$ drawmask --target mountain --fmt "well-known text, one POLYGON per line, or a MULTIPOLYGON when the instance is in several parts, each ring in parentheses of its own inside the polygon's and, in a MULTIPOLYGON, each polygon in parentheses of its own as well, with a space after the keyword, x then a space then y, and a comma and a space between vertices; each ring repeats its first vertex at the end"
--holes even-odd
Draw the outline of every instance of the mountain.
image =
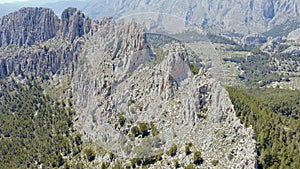
POLYGON ((245 34, 254 33, 261 33, 267 31, 275 26, 286 22, 291 18, 299 17, 299 10, 300 2, 296 0, 285 0, 281 1, 275 0, 233 0, 229 1, 215 0, 201 0, 203 1, 187 0, 183 1, 179 0, 170 1, 166 0, 116 0, 112 2, 105 0, 91 0, 82 10, 89 14, 92 18, 100 18, 104 15, 114 16, 116 18, 145 18, 140 20, 144 21, 150 18, 156 22, 159 22, 162 26, 165 22, 169 22, 170 17, 177 22, 177 26, 195 26, 219 32, 225 31, 229 32, 245 34), (158 13, 160 17, 155 17, 158 13))
POLYGON ((82 10, 89 16, 95 19, 101 19, 110 15, 116 19, 123 19, 134 20, 146 26, 148 32, 178 33, 190 27, 196 27, 210 31, 214 33, 236 33, 244 35, 254 33, 262 33, 282 24, 287 23, 290 19, 299 17, 299 8, 300 2, 296 0, 285 0, 281 1, 275 0, 233 0, 229 1, 213 0, 204 0, 200 1, 190 0, 175 0, 171 1, 163 0, 116 0, 112 1, 104 0, 92 0, 82 1, 77 0, 73 1, 43 2, 38 1, 6 4, 0 4, 1 9, 0 16, 1 16, 25 6, 38 6, 52 8, 56 14, 60 14, 64 8, 70 7, 74 7, 82 10))
POLYGON ((207 73, 204 67, 191 64, 189 60, 190 54, 183 44, 178 42, 152 47, 148 43, 149 36, 141 25, 134 22, 117 22, 111 18, 104 18, 100 21, 91 19, 75 8, 65 9, 59 19, 52 10, 45 8, 23 8, 0 19, 0 79, 0 99, 1 121, 0 130, 1 148, 4 147, 0 164, 1 168, 22 168, 53 167, 86 168, 112 167, 127 168, 141 166, 152 168, 192 167, 199 166, 205 168, 257 168, 257 160, 255 135, 251 127, 245 127, 236 116, 227 91, 207 73), (31 142, 39 140, 39 144, 29 146, 31 142), (13 154, 10 147, 17 147, 13 154), (14 119, 20 122, 18 126, 14 123, 14 119))

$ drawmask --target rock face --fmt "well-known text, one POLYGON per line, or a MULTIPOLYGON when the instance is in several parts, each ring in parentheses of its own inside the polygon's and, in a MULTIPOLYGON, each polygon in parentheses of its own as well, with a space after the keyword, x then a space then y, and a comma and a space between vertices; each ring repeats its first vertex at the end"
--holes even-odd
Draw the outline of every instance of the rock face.
POLYGON ((31 45, 37 42, 42 42, 54 37, 57 33, 59 24, 59 20, 52 10, 44 8, 23 8, 17 12, 12 13, 1 18, 0 23, 0 46, 6 46, 10 44, 14 44, 18 46, 27 45, 31 45))
POLYGON ((74 8, 69 8, 65 10, 62 14, 61 20, 57 17, 51 9, 43 8, 23 8, 17 12, 12 13, 1 18, 0 23, 0 46, 6 46, 12 44, 19 46, 30 46, 38 42, 43 42, 54 37, 59 33, 63 38, 72 42, 76 37, 80 37, 89 32, 91 28, 91 22, 92 22, 89 18, 85 18, 84 14, 80 11, 74 8))
MULTIPOLYGON (((189 69, 188 54, 179 44, 174 44, 168 47, 169 52, 160 63, 153 64, 151 57, 143 52, 149 49, 143 48, 122 57, 114 57, 109 53, 99 56, 100 52, 97 45, 93 50, 88 43, 84 48, 88 49, 84 65, 76 72, 73 84, 75 104, 80 112, 90 112, 78 114, 77 126, 84 134, 84 140, 94 140, 104 146, 106 150, 118 155, 118 159, 128 160, 134 158, 148 158, 156 155, 160 151, 167 152, 174 143, 178 146, 178 153, 173 157, 164 156, 161 162, 153 164, 150 168, 169 168, 167 160, 177 159, 184 165, 191 163, 193 157, 185 154, 185 145, 190 142, 195 146, 192 151, 201 150, 204 161, 201 167, 205 168, 212 167, 211 160, 218 159, 223 168, 255 168, 256 162, 255 143, 253 130, 245 128, 235 116, 233 107, 224 88, 214 80, 209 78, 203 70, 196 75, 192 75, 189 69), (141 136, 132 137, 133 127, 138 126, 142 123, 149 123, 157 129, 158 133, 154 135, 150 134, 145 139, 141 136), (136 53, 140 53, 140 57, 146 59, 131 72, 124 71, 124 60, 134 59, 136 53), (126 119, 124 123, 120 124, 119 117, 126 119)), ((142 31, 131 34, 129 42, 143 34, 142 31)), ((135 49, 131 44, 127 44, 127 49, 135 49)), ((105 156, 96 160, 103 161, 109 157, 105 156)), ((114 29, 119 32, 119 27, 114 29)), ((100 35, 101 31, 94 35, 100 35)))
POLYGON ((85 18, 85 15, 80 11, 75 8, 69 8, 65 10, 64 10, 61 16, 61 20, 60 31, 62 35, 63 38, 67 39, 72 42, 73 42, 76 37, 80 37, 89 32, 90 32, 91 28, 91 22, 92 22, 89 18, 85 18))
POLYGON ((288 40, 299 41, 300 39, 300 29, 297 29, 293 31, 288 34, 287 39, 288 40))
POLYGON ((86 18, 82 12, 74 8, 69 8, 64 11, 62 15, 61 20, 56 16, 52 10, 45 8, 22 8, 20 11, 12 13, 0 19, 1 23, 0 32, 0 47, 2 46, 1 52, 0 65, 2 65, 2 69, 0 71, 0 78, 3 78, 13 73, 16 74, 25 74, 36 77, 40 77, 45 74, 50 75, 54 75, 58 73, 71 73, 74 69, 74 63, 77 63, 78 52, 81 44, 80 40, 75 42, 73 41, 86 34, 92 33, 92 19, 86 18), (47 41, 50 43, 37 44, 47 41), (70 67, 72 63, 73 67, 70 67))
MULTIPOLYGON (((74 122, 76 127, 80 132, 85 142, 91 141, 100 146, 105 151, 104 155, 97 150, 96 162, 110 162, 112 166, 119 161, 126 163, 135 158, 145 160, 160 157, 150 163, 149 168, 170 168, 170 161, 178 160, 184 166, 194 162, 193 155, 186 153, 186 144, 191 142, 190 153, 201 151, 201 160, 197 164, 204 168, 213 168, 212 160, 218 160, 217 168, 256 168, 256 145, 253 130, 245 127, 235 115, 234 108, 225 89, 216 81, 210 78, 202 67, 197 75, 191 73, 189 61, 189 54, 181 43, 163 45, 164 55, 158 57, 146 43, 144 27, 136 23, 116 22, 110 18, 104 18, 101 22, 89 20, 80 11, 70 8, 63 12, 62 19, 57 21, 58 25, 54 27, 56 31, 55 36, 50 40, 36 38, 36 42, 45 41, 37 44, 24 44, 20 48, 15 46, 22 44, 8 43, 1 47, 0 68, 0 77, 19 76, 24 79, 41 78, 46 82, 46 92, 48 86, 56 86, 56 82, 64 81, 65 75, 68 75, 70 94, 66 99, 72 99, 72 106, 78 113, 74 122), (177 145, 176 155, 167 155, 172 145, 177 145), (112 160, 110 154, 114 154, 112 160)), ((7 25, 2 25, 0 29, 4 29, 7 25)), ((20 15, 17 11, 14 15, 20 15)), ((7 20, 12 20, 6 16, 7 20)))
MULTIPOLYGON (((107 7, 112 10, 106 11, 105 14, 117 17, 131 17, 138 14, 141 17, 147 17, 143 14, 153 15, 156 13, 160 13, 162 17, 165 16, 173 16, 173 18, 180 18, 185 20, 186 25, 197 25, 205 28, 212 27, 216 30, 220 30, 223 29, 227 31, 246 34, 251 33, 261 33, 271 28, 275 25, 286 22, 289 18, 298 17, 299 13, 300 1, 296 0, 285 0, 281 1, 275 0, 234 0, 230 1, 216 0, 203 0, 199 1, 193 0, 185 0, 187 1, 177 0, 172 1, 164 0, 151 0, 147 1, 141 0, 117 0, 112 2, 105 0, 93 0, 83 9, 92 16, 97 18, 101 18, 103 13, 101 13, 102 9, 107 7), (107 4, 105 5, 101 6, 103 4, 107 4)), ((170 17, 165 20, 161 20, 161 23, 170 21, 170 17)), ((177 19, 176 21, 181 24, 177 19)))

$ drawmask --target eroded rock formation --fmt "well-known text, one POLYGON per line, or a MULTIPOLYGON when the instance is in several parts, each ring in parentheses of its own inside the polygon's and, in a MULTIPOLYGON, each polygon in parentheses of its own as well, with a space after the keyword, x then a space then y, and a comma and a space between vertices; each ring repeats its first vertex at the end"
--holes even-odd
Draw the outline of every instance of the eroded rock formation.
MULTIPOLYGON (((15 35, 14 26, 11 22, 15 16, 19 16, 25 11, 29 12, 40 11, 36 16, 46 16, 44 12, 52 14, 49 9, 29 8, 4 17, 1 21, 5 20, 0 29, 20 40, 2 42, 0 62, 0 77, 15 76, 25 79, 41 79, 48 81, 44 91, 52 93, 49 86, 60 87, 55 85, 67 81, 68 94, 62 93, 59 98, 66 98, 72 100, 71 106, 78 112, 74 121, 76 128, 81 132, 84 142, 93 141, 106 151, 115 154, 112 165, 118 161, 126 162, 134 158, 146 159, 164 152, 158 161, 150 165, 150 168, 169 168, 169 160, 179 160, 183 166, 193 163, 193 156, 185 153, 185 147, 187 143, 192 143, 191 152, 201 151, 202 168, 212 167, 211 160, 218 160, 220 168, 256 168, 256 151, 253 130, 242 125, 235 115, 234 108, 225 89, 215 80, 208 75, 204 68, 200 69, 198 74, 193 75, 190 69, 189 54, 182 44, 177 43, 165 45, 163 49, 167 53, 162 56, 158 56, 147 46, 143 27, 135 23, 117 22, 110 18, 105 18, 101 21, 93 21, 87 18, 80 11, 70 8, 64 11, 61 21, 54 14, 41 19, 48 23, 56 23, 49 28, 45 27, 44 31, 49 30, 49 36, 41 37, 36 35, 29 40, 22 41, 23 32, 15 35), (164 153, 168 151, 173 143, 178 146, 176 155, 170 156, 164 153), (134 127, 142 125, 149 128, 140 129, 140 133, 134 133, 134 127), (7 29, 10 25, 14 28, 7 29)), ((99 162, 110 161, 109 153, 102 155, 97 155, 95 160, 99 162)), ((36 31, 39 21, 21 29, 36 31)), ((22 22, 27 24, 27 19, 22 22)))

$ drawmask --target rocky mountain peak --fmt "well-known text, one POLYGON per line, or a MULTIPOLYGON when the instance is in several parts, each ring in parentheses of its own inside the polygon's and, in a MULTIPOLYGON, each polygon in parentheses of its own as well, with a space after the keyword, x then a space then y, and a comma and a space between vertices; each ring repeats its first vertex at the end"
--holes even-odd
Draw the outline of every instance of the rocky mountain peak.
POLYGON ((32 45, 37 42, 43 42, 55 36, 58 30, 59 22, 58 18, 51 9, 43 8, 38 8, 26 7, 28 8, 23 8, 16 12, 11 13, 5 16, 0 19, 0 46, 6 46, 12 44, 19 46, 23 45, 28 46, 32 45))
POLYGON ((180 82, 186 79, 191 76, 190 66, 189 61, 188 54, 185 48, 182 46, 178 44, 172 44, 171 47, 171 51, 166 57, 166 58, 162 64, 162 70, 166 72, 166 74, 168 74, 175 80, 178 85, 180 85, 180 82))
POLYGON ((91 26, 92 20, 88 18, 86 18, 84 14, 79 10, 78 10, 75 8, 68 8, 64 10, 61 16, 60 32, 63 38, 65 38, 72 42, 73 42, 76 37, 80 37, 87 33, 91 30, 91 26))
POLYGON ((30 46, 36 43, 43 42, 57 36, 57 37, 65 39, 71 42, 73 42, 75 38, 81 37, 85 34, 89 33, 92 27, 92 20, 86 17, 81 11, 74 8, 69 8, 63 11, 61 18, 60 20, 51 9, 45 8, 39 8, 27 7, 19 10, 19 11, 11 13, 5 16, 0 19, 0 46, 7 46, 12 44, 19 46, 30 46))
MULTIPOLYGON (((8 48, 3 48, 0 60, 0 79, 12 75, 25 79, 40 79, 44 84, 45 92, 51 94, 60 99, 67 99, 69 103, 77 113, 74 122, 74 127, 81 133, 83 142, 91 141, 101 147, 95 149, 99 155, 95 156, 95 165, 110 161, 112 167, 119 161, 127 162, 134 158, 145 159, 159 156, 159 162, 151 162, 150 168, 169 168, 169 162, 176 159, 184 166, 194 163, 204 168, 213 168, 212 160, 217 159, 222 166, 233 168, 255 168, 256 162, 256 156, 255 141, 253 137, 253 130, 242 125, 235 115, 234 109, 226 91, 218 82, 206 75, 205 69, 201 69, 195 76, 191 73, 189 61, 189 53, 183 44, 177 43, 172 43, 158 47, 162 54, 155 53, 153 49, 147 46, 144 27, 134 22, 116 22, 110 18, 105 18, 100 22, 90 20, 80 11, 70 7, 63 12, 61 20, 57 19, 57 24, 51 25, 57 31, 52 35, 56 38, 45 39, 39 43, 18 48, 12 43, 7 43, 8 48), (191 153, 201 152, 201 160, 195 163, 192 156, 184 150, 188 142, 191 146, 191 153), (167 155, 172 144, 176 146, 177 155, 167 155), (105 150, 104 155, 100 155, 99 149, 105 150), (113 154, 113 161, 108 155, 113 154)), ((9 24, 5 23, 0 29, 5 29, 9 24)), ((30 29, 26 26, 22 29, 30 29)), ((10 30, 6 29, 9 35, 10 30)), ((35 28, 36 24, 31 25, 35 28)))

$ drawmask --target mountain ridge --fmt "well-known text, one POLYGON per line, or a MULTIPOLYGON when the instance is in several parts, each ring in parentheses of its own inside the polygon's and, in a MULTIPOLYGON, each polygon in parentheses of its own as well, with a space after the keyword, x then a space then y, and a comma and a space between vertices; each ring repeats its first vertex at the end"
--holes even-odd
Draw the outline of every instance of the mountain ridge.
MULTIPOLYGON (((162 15, 165 13, 179 17, 185 20, 185 26, 197 26, 219 32, 223 29, 228 32, 245 34, 256 33, 261 33, 267 31, 275 26, 286 22, 290 18, 299 17, 299 12, 300 2, 296 0, 291 1, 287 0, 283 1, 269 0, 257 1, 259 0, 240 0, 226 1, 214 0, 196 1, 190 0, 182 1, 178 0, 174 1, 162 1, 154 0, 144 1, 138 0, 132 1, 120 0, 109 3, 105 0, 99 2, 92 0, 82 9, 87 13, 94 18, 101 18, 103 13, 97 11, 107 5, 110 10, 105 15, 110 15, 116 18, 122 17, 133 14, 152 12, 156 12, 162 15), (103 6, 100 4, 107 4, 103 6)), ((164 20, 161 24, 169 20, 164 20)))
MULTIPOLYGON (((181 166, 191 166, 233 168, 257 168, 255 136, 251 127, 246 128, 235 115, 234 108, 225 89, 215 80, 208 75, 204 67, 198 67, 198 71, 192 72, 189 60, 189 54, 184 44, 176 43, 166 44, 159 49, 163 51, 161 55, 146 44, 146 33, 142 25, 132 22, 115 21, 111 18, 105 18, 101 21, 92 21, 80 11, 74 8, 68 8, 63 12, 61 20, 57 21, 58 25, 54 25, 56 32, 54 37, 45 38, 33 37, 34 44, 21 41, 23 34, 13 36, 19 41, 9 41, 1 47, 0 70, 1 78, 12 77, 16 78, 19 83, 36 79, 40 81, 43 91, 55 99, 66 103, 77 112, 73 120, 75 129, 80 132, 83 143, 84 151, 73 158, 67 154, 60 158, 66 159, 70 158, 70 163, 81 164, 85 167, 99 167, 109 163, 111 167, 120 163, 123 168, 129 163, 130 167, 141 166, 169 168, 171 164, 179 161, 181 166), (185 146, 189 145, 188 152, 185 146)), ((14 14, 3 17, 9 21, 15 16, 23 13, 24 9, 14 14)), ((44 9, 26 8, 25 11, 39 11, 42 17, 44 9)), ((33 29, 44 22, 32 23, 29 28, 33 29)), ((0 30, 12 31, 15 29, 6 29, 7 24, 2 24, 0 30)), ((54 14, 51 18, 57 18, 54 14)))

